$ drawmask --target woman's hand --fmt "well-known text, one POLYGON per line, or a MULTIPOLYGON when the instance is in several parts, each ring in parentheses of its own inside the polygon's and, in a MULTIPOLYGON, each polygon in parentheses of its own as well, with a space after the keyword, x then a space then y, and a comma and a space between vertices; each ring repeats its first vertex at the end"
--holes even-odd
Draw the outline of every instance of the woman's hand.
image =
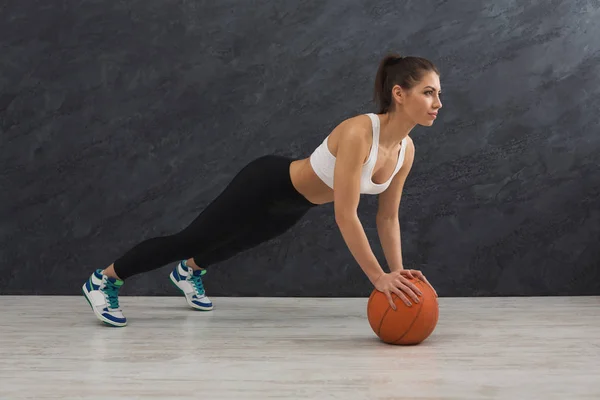
POLYGON ((410 280, 407 276, 411 276, 410 271, 401 270, 389 273, 385 273, 378 278, 374 285, 376 289, 384 293, 386 296, 392 309, 396 311, 396 307, 393 301, 391 294, 392 293, 396 294, 408 307, 412 306, 412 304, 408 298, 407 295, 417 303, 419 302, 418 296, 422 295, 421 291, 410 280))
POLYGON ((438 297, 437 293, 433 287, 428 281, 422 273, 421 271, 415 270, 400 270, 399 272, 404 276, 411 278, 416 278, 426 283, 430 286, 434 293, 436 297, 438 297))

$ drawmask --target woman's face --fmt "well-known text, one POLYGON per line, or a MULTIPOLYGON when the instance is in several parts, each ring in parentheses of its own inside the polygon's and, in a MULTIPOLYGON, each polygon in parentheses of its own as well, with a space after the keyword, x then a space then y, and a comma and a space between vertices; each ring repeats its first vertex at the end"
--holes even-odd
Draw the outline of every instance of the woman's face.
MULTIPOLYGON (((403 91, 400 102, 405 113, 412 119, 415 124, 426 126, 431 126, 437 117, 438 110, 442 107, 440 96, 441 92, 439 76, 434 72, 427 72, 418 84, 408 91, 403 91)), ((400 87, 394 87, 395 95, 398 96, 400 87)))

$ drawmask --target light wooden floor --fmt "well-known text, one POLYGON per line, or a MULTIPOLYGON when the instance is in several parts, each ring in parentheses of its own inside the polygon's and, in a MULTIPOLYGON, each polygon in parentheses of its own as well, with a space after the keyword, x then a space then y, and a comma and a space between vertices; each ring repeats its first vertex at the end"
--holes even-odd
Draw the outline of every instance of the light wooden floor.
POLYGON ((366 320, 366 299, 214 298, 215 310, 207 313, 188 310, 183 298, 149 297, 122 297, 121 302, 130 324, 124 328, 110 328, 98 323, 83 297, 29 297, 1 296, 0 301, 0 399, 134 399, 139 398, 168 399, 191 398, 208 400, 229 399, 514 399, 600 400, 600 297, 558 298, 440 298, 440 321, 434 334, 422 345, 407 347, 385 345, 376 339, 366 320))

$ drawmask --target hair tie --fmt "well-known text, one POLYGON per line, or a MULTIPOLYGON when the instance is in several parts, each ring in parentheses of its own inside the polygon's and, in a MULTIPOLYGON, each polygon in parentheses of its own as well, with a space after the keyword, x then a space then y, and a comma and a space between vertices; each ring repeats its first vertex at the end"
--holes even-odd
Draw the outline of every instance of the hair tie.
POLYGON ((399 63, 406 58, 403 56, 395 56, 395 57, 388 59, 388 61, 387 65, 395 65, 399 63))

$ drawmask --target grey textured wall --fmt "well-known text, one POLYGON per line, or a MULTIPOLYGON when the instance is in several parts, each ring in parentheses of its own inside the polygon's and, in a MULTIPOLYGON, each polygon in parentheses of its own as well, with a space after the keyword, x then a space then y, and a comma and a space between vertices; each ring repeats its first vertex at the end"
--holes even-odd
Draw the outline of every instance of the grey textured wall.
MULTIPOLYGON (((388 51, 429 57, 441 68, 444 107, 434 127, 413 130, 417 158, 404 195, 401 220, 405 266, 423 270, 442 296, 600 294, 600 174, 598 167, 600 156, 600 7, 597 1, 434 1, 404 2, 369 0, 314 2, 145 0, 124 2, 78 1, 44 2, 4 2, 0 7, 0 208, 0 294, 76 294, 93 269, 104 266, 141 239, 179 231, 220 192, 242 166, 255 157, 272 152, 307 157, 333 127, 347 116, 376 110, 370 100, 378 60, 388 51)), ((296 228, 281 237, 216 266, 205 282, 210 295, 317 296, 365 296, 372 288, 343 243, 329 205, 310 212, 296 228)), ((122 294, 177 294, 168 280, 169 266, 129 280, 122 294)), ((374 223, 375 197, 366 196, 359 212, 378 258, 385 264, 374 223)))

